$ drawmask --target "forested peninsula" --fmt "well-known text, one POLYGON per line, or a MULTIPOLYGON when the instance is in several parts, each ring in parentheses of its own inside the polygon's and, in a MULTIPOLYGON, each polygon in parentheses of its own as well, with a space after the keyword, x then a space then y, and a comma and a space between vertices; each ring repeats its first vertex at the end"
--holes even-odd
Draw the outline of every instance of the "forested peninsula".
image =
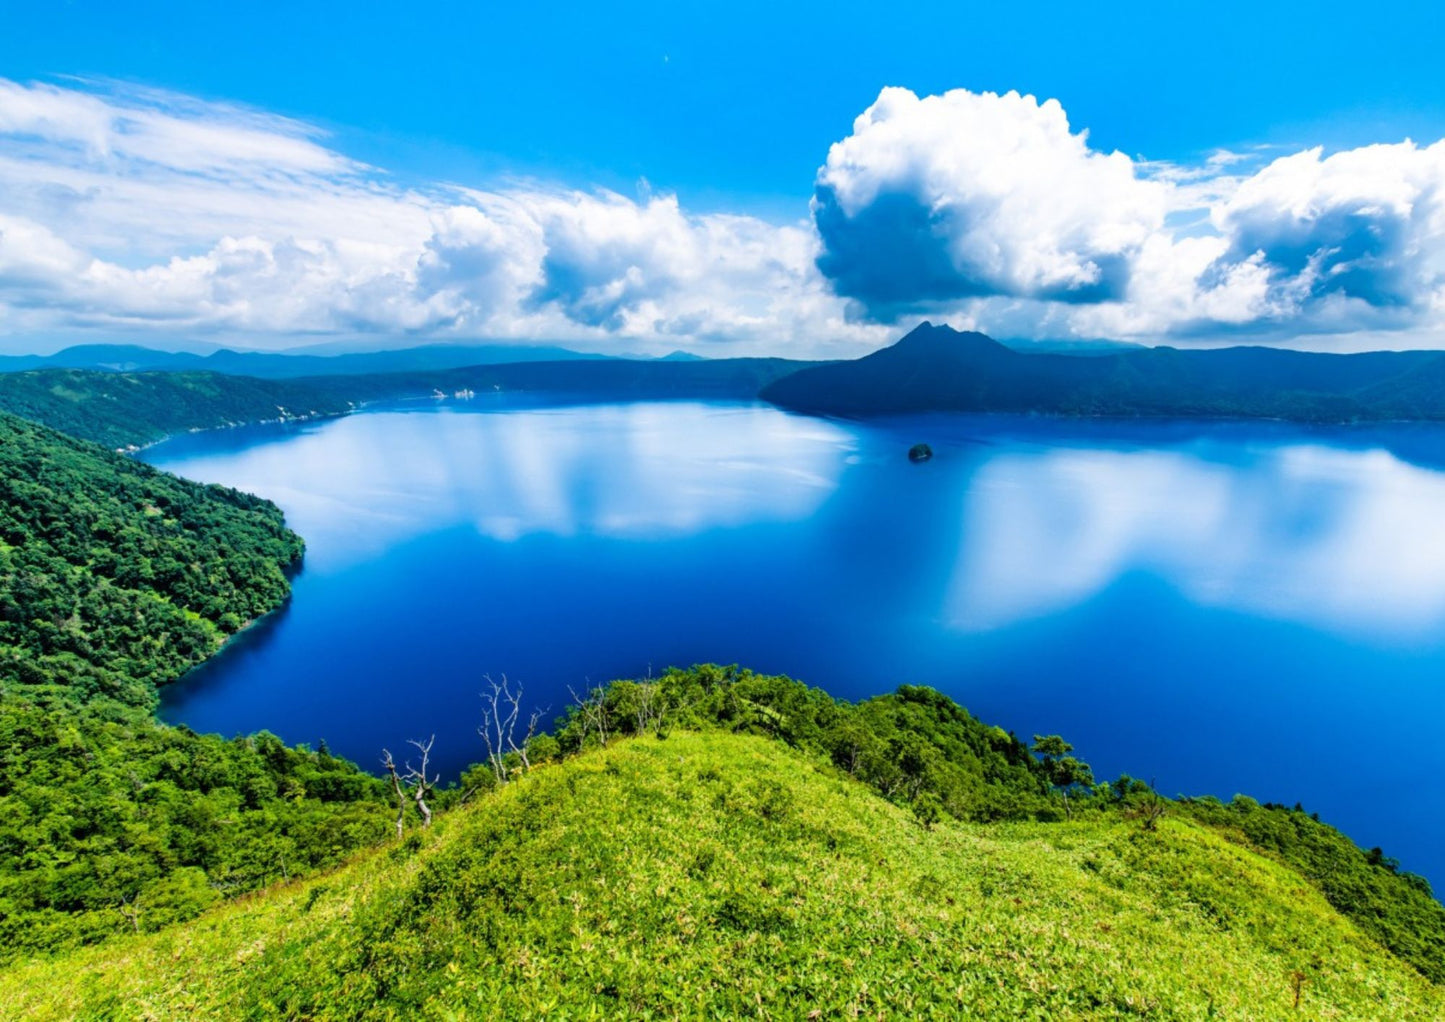
POLYGON ((267 733, 229 741, 161 724, 154 716, 157 690, 217 651, 228 636, 282 604, 290 591, 286 574, 302 557, 303 545, 271 503, 237 491, 189 482, 11 415, 0 415, 0 846, 0 960, 92 942, 123 932, 148 931, 191 916, 218 900, 329 863, 387 833, 381 787, 376 778, 322 752, 288 747, 267 733))

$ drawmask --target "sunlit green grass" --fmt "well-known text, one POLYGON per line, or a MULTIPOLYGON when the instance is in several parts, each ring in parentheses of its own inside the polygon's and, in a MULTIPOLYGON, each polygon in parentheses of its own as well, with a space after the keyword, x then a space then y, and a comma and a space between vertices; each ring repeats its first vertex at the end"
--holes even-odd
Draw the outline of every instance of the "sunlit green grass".
POLYGON ((324 876, 254 896, 162 933, 12 969, 0 979, 0 1018, 581 1018, 1430 1019, 1445 1016, 1441 992, 1355 930, 1299 875, 1181 819, 1165 818, 1154 833, 1131 821, 921 827, 915 818, 824 764, 762 737, 678 734, 628 741, 542 769, 421 831, 324 876))

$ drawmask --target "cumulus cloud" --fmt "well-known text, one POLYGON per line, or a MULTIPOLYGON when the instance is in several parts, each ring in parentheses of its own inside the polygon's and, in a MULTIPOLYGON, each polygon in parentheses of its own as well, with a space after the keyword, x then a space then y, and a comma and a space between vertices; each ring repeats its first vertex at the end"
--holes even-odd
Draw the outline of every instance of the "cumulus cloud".
POLYGON ((1422 149, 1409 141, 1394 145, 1373 145, 1324 157, 1320 147, 1279 159, 1248 179, 1213 211, 1214 224, 1230 243, 1218 266, 1226 268, 1253 260, 1266 271, 1281 312, 1288 315, 1316 305, 1346 302, 1377 310, 1406 310, 1431 303, 1445 279, 1445 141, 1422 149))
POLYGON ((1073 133, 1061 104, 1011 92, 1005 95, 958 90, 922 99, 906 89, 888 88, 855 120, 852 136, 832 146, 815 182, 813 213, 825 249, 818 264, 842 295, 859 300, 870 313, 888 314, 961 298, 994 296, 1084 303, 1123 298, 1132 264, 1141 246, 1164 224, 1166 187, 1138 175, 1129 156, 1090 150, 1085 133, 1073 133))
POLYGON ((1240 337, 1320 343, 1330 334, 1395 332, 1403 343, 1437 343, 1445 298, 1445 143, 1370 146, 1325 156, 1319 147, 1262 163, 1262 153, 1213 152, 1194 165, 1145 161, 1091 149, 1086 131, 1073 132, 1061 104, 1028 96, 953 91, 928 98, 890 87, 856 120, 852 134, 832 147, 815 183, 813 214, 821 245, 818 267, 863 318, 887 321, 914 314, 944 315, 960 325, 1015 336, 1129 337, 1151 341, 1240 337))
POLYGON ((346 155, 315 125, 239 107, 106 83, 23 84, 0 79, 0 345, 24 349, 37 337, 157 333, 280 346, 305 335, 548 340, 599 350, 853 355, 886 342, 900 318, 921 314, 1006 337, 1109 337, 1180 344, 1243 338, 1318 346, 1439 345, 1445 314, 1445 143, 1381 145, 1331 153, 1214 152, 1193 163, 1165 163, 1096 150, 1057 100, 956 90, 932 97, 886 88, 828 153, 814 180, 810 217, 795 223, 689 210, 673 195, 644 189, 637 196, 530 181, 469 188, 452 182, 404 183, 346 155))

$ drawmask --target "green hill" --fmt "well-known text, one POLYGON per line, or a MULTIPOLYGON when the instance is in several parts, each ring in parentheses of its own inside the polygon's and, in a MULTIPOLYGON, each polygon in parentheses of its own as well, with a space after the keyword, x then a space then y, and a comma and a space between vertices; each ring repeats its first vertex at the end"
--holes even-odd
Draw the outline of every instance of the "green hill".
POLYGON ((1434 1019, 1445 1013, 1443 994, 1336 913, 1300 875, 1186 819, 1167 818, 1152 832, 1125 818, 1049 823, 924 825, 830 763, 765 737, 678 733, 627 740, 536 771, 390 846, 367 853, 328 875, 274 889, 154 936, 17 968, 0 978, 0 1013, 11 1019, 313 1018, 869 1018, 1434 1019))
MULTIPOLYGON (((114 372, 55 368, 0 373, 0 409, 115 449, 147 444, 181 432, 247 423, 340 415, 372 402, 523 394, 543 403, 639 400, 762 400, 805 413, 859 416, 948 411, 1102 417, 1268 418, 1317 423, 1408 420, 1445 421, 1445 355, 1438 351, 1373 352, 1339 355, 1255 347, 1197 350, 1154 348, 1107 349, 1090 354, 1008 348, 989 337, 924 323, 891 346, 861 358, 834 362, 805 362, 778 358, 674 359, 580 358, 458 366, 421 362, 415 369, 337 373, 282 379, 262 379, 211 371, 114 372)), ((400 354, 352 366, 396 367, 409 364, 400 354)), ((321 368, 325 358, 305 362, 321 368)))

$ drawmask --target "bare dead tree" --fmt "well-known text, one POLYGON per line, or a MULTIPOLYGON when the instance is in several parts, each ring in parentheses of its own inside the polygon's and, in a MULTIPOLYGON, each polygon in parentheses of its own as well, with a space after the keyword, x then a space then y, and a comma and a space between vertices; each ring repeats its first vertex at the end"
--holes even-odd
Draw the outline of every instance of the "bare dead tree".
POLYGON ((480 693, 483 705, 482 724, 478 729, 487 747, 488 759, 498 784, 505 784, 510 777, 505 758, 509 749, 515 750, 514 732, 520 710, 521 688, 514 694, 505 674, 499 684, 488 674, 483 677, 489 688, 480 693))
POLYGON ((413 739, 408 742, 418 750, 420 757, 420 768, 414 768, 407 761, 405 779, 411 784, 411 797, 422 817, 422 827, 428 827, 432 821, 432 813, 425 800, 441 777, 438 774, 429 778, 428 773, 429 755, 436 737, 432 735, 425 743, 413 739))
POLYGON ((637 696, 634 713, 638 735, 644 734, 650 727, 661 730, 665 702, 656 683, 649 680, 637 683, 637 696))
POLYGON ((1144 830, 1151 832, 1157 830, 1158 821, 1166 812, 1167 802, 1158 792, 1153 779, 1148 783, 1148 792, 1139 810, 1139 814, 1142 820, 1144 830))
POLYGON ((406 800, 406 795, 393 758, 388 749, 383 750, 382 764, 388 772, 396 796, 398 813, 396 821, 396 829, 398 841, 403 836, 406 800))
POLYGON ((512 749, 519 757, 525 770, 530 772, 531 766, 529 755, 529 748, 539 729, 541 722, 550 710, 550 706, 533 711, 529 718, 528 724, 524 738, 520 746, 512 742, 512 749))
POLYGON ((582 719, 582 738, 584 742, 588 733, 593 730, 597 733, 600 746, 605 747, 607 743, 607 733, 608 723, 605 699, 605 690, 599 687, 590 689, 585 699, 577 694, 569 684, 568 690, 577 706, 582 719))
POLYGON ((139 893, 134 900, 130 900, 121 894, 121 904, 118 911, 132 924, 134 932, 139 933, 139 920, 142 913, 139 893))
POLYGON ((419 751, 421 759, 420 767, 414 767, 409 760, 399 770, 390 751, 383 748, 382 764, 389 776, 397 804, 396 830, 398 839, 403 836, 407 804, 411 801, 421 816, 423 826, 429 826, 432 820, 432 813, 426 801, 440 779, 440 774, 429 775, 429 756, 435 740, 434 734, 427 741, 408 740, 419 751))

